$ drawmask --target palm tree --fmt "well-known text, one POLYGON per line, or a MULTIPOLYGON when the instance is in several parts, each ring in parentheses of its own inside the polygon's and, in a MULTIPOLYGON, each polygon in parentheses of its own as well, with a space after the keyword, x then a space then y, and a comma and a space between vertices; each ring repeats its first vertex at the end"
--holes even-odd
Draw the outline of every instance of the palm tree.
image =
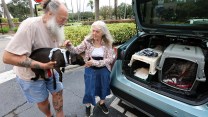
POLYGON ((85 5, 84 7, 85 1, 86 0, 83 0, 83 12, 84 14, 84 9, 85 5))
POLYGON ((80 3, 79 5, 80 1, 81 0, 77 0, 77 13, 78 17, 77 20, 80 21, 80 5, 79 7, 80 3))
POLYGON ((13 31, 14 27, 15 27, 13 22, 12 21, 12 17, 11 19, 10 13, 5 2, 5 0, 1 0, 4 11, 4 12, 6 15, 10 29, 12 29, 13 31))
POLYGON ((72 5, 72 0, 71 1, 72 13, 72 21, 74 19, 73 14, 74 16, 73 4, 72 5))
MULTIPOLYGON (((110 13, 107 15, 109 15, 109 19, 111 19, 112 12, 108 12, 110 13)), ((110 0, 109 0, 109 4, 108 11, 110 11, 110 7, 111 9, 110 4, 110 0)))
POLYGON ((95 0, 95 20, 99 20, 99 0, 95 0))
POLYGON ((90 6, 92 12, 94 6, 93 5, 93 0, 89 0, 89 3, 87 3, 87 6, 90 6))
POLYGON ((124 15, 124 19, 126 19, 126 11, 127 7, 126 0, 125 0, 125 4, 124 15))
POLYGON ((34 17, 34 12, 32 2, 33 1, 29 0, 30 13, 30 16, 33 17, 34 17))
POLYGON ((114 11, 116 19, 117 19, 117 0, 114 0, 114 11))

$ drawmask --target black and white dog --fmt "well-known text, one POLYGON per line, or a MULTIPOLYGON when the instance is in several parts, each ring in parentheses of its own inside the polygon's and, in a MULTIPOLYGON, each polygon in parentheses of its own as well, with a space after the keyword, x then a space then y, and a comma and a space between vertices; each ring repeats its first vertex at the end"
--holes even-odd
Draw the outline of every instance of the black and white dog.
MULTIPOLYGON (((59 74, 59 79, 62 83, 62 72, 66 71, 65 70, 65 68, 68 64, 73 65, 77 64, 82 66, 82 65, 86 64, 85 63, 81 55, 76 54, 72 53, 67 50, 58 48, 41 48, 33 51, 30 56, 31 59, 44 63, 46 63, 50 61, 56 61, 56 66, 55 64, 54 68, 59 74), (61 69, 62 67, 62 71, 61 69)), ((40 77, 44 79, 44 80, 48 80, 45 76, 45 70, 41 69, 39 69, 31 68, 34 73, 35 73, 36 77, 30 79, 35 81, 39 79, 40 77)), ((56 89, 56 83, 54 74, 52 69, 53 76, 54 82, 54 89, 56 89)))

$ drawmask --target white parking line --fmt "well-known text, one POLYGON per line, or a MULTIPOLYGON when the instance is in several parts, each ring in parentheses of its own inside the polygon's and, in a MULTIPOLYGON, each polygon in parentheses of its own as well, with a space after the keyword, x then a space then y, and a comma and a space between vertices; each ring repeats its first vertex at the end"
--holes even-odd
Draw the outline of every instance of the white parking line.
POLYGON ((3 73, 0 73, 0 84, 8 81, 16 77, 15 72, 14 74, 13 70, 9 70, 11 71, 7 71, 3 73))
POLYGON ((124 114, 128 117, 138 117, 132 113, 128 111, 124 114))
POLYGON ((127 106, 131 108, 133 108, 131 106, 123 101, 122 101, 118 98, 116 97, 113 101, 110 106, 122 113, 126 115, 128 117, 138 117, 136 115, 129 111, 128 110, 127 108, 120 105, 119 104, 119 103, 123 103, 122 104, 127 106))
MULTIPOLYGON (((109 99, 113 97, 113 94, 109 94, 111 95, 106 96, 106 99, 109 99)), ((100 99, 97 95, 95 99, 96 101, 97 104, 100 99)))
POLYGON ((110 106, 122 113, 124 112, 124 108, 120 107, 118 104, 120 100, 120 99, 116 97, 112 103, 111 102, 110 106))

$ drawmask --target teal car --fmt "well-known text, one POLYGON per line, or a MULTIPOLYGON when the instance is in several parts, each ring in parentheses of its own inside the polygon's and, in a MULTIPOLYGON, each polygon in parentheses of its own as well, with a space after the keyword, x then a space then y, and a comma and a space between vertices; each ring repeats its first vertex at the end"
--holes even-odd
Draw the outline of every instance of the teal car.
POLYGON ((138 30, 136 35, 120 46, 116 49, 117 53, 115 62, 112 69, 111 76, 111 89, 114 95, 142 112, 148 116, 165 117, 171 116, 182 117, 208 117, 208 26, 207 22, 194 23, 186 22, 190 19, 208 19, 208 14, 207 10, 208 2, 207 0, 132 0, 132 5, 138 30))

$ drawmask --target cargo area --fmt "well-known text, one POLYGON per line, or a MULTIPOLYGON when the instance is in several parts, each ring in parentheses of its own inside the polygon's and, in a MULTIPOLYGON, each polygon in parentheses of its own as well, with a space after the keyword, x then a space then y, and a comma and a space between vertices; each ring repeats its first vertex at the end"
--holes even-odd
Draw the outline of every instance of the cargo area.
POLYGON ((177 36, 165 35, 145 35, 132 42, 126 50, 124 58, 122 67, 124 75, 130 80, 140 85, 159 93, 181 101, 192 104, 193 103, 199 102, 203 103, 203 101, 208 95, 208 73, 207 66, 208 60, 206 59, 208 55, 207 50, 207 40, 200 37, 177 36))

